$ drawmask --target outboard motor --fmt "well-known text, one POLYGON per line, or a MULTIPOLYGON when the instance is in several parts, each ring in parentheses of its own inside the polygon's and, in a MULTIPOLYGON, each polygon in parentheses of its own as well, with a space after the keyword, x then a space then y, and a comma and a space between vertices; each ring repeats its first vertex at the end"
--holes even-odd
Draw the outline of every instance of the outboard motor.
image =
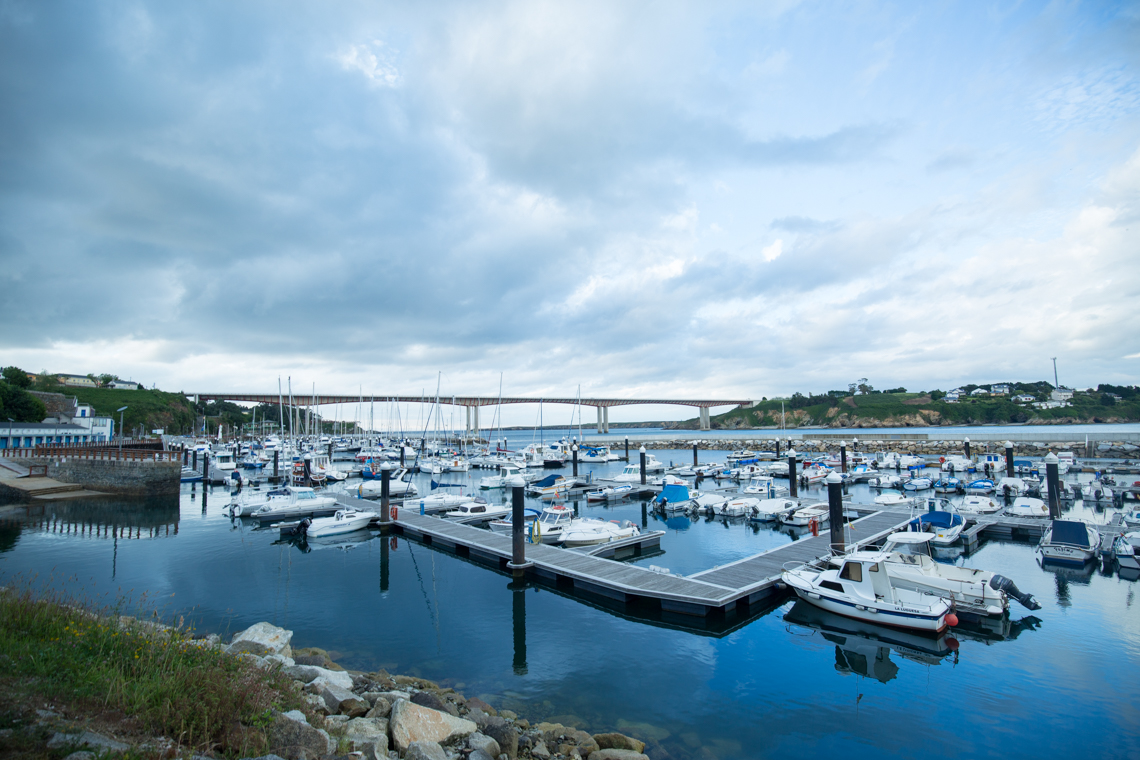
POLYGON ((1013 581, 1003 576, 995 574, 990 581, 990 586, 992 589, 1004 592, 1006 595, 1015 599, 1025 607, 1031 610, 1037 610, 1041 609, 1041 605, 1035 600, 1031 594, 1021 592, 1013 581))

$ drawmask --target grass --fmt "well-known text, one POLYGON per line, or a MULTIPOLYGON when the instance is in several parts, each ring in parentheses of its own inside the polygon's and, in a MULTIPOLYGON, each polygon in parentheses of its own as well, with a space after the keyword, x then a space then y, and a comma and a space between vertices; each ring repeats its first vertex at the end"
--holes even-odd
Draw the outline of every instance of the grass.
POLYGON ((76 397, 80 403, 91 404, 97 415, 114 417, 117 431, 120 415, 115 411, 122 406, 128 407, 124 414, 123 423, 129 432, 137 425, 143 425, 146 433, 155 428, 163 428, 169 431, 190 430, 194 427, 195 415, 194 408, 184 395, 156 390, 123 390, 107 388, 91 388, 54 385, 42 387, 38 386, 33 390, 42 390, 76 397))
POLYGON ((182 746, 236 757, 265 755, 268 745, 265 729, 272 720, 273 710, 308 709, 291 680, 277 669, 259 669, 252 661, 231 656, 192 638, 192 631, 161 627, 132 618, 120 618, 115 607, 96 614, 61 596, 38 598, 29 590, 0 590, 0 672, 8 683, 0 684, 7 691, 17 687, 39 697, 126 714, 145 732, 169 737, 182 746))

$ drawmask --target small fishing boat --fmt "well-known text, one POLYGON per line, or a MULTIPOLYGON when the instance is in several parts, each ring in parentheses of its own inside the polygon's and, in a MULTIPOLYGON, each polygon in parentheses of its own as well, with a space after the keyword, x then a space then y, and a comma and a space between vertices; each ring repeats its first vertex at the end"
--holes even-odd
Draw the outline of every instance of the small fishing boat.
POLYGON ((1029 497, 1020 497, 1014 500, 1013 504, 1004 510, 1005 514, 1016 517, 1043 518, 1049 517, 1049 513, 1048 506, 1040 499, 1029 497))
POLYGON ((311 518, 305 530, 306 535, 313 538, 319 538, 353 532, 368 526, 371 521, 377 517, 376 513, 369 511, 358 511, 354 509, 342 509, 337 511, 332 516, 311 518))
POLYGON ((607 521, 591 518, 575 519, 572 524, 561 533, 561 542, 563 546, 569 548, 601 544, 624 538, 640 535, 640 530, 635 524, 627 520, 619 521, 607 521))
MULTIPOLYGON (((503 518, 490 521, 488 524, 489 529, 496 534, 505 535, 511 535, 513 532, 513 519, 509 516, 503 518)), ((524 528, 524 532, 529 536, 531 529, 531 523, 537 519, 540 515, 540 511, 530 508, 525 508, 523 516, 524 528)))
POLYGON ((829 521, 829 506, 825 503, 818 503, 797 508, 779 519, 785 525, 804 527, 809 527, 813 524, 821 526, 829 521))
POLYGON ((1027 483, 1022 478, 1005 476, 1001 480, 995 483, 995 493, 1009 497, 1016 497, 1022 495, 1027 491, 1028 487, 1027 483))
MULTIPOLYGON (((281 488, 267 491, 246 491, 235 496, 228 507, 231 517, 247 517, 267 508, 281 508, 296 506, 328 509, 327 514, 333 514, 337 508, 335 497, 317 494, 312 488, 293 486, 286 486, 281 488)), ((307 513, 299 516, 305 517, 307 513)))
POLYGON ((953 455, 945 458, 941 463, 940 468, 942 472, 959 473, 965 473, 976 469, 976 465, 972 460, 960 455, 953 455))
POLYGON ((899 488, 903 479, 897 475, 882 473, 868 479, 868 483, 869 487, 882 489, 887 488, 899 488))
MULTIPOLYGON (((309 517, 320 517, 332 515, 340 508, 332 497, 318 495, 312 488, 290 486, 284 489, 290 493, 283 497, 271 497, 267 503, 247 515, 256 519, 263 525, 309 517)), ((231 507, 231 514, 235 513, 242 506, 239 502, 231 507)))
POLYGON ((751 519, 758 522, 768 522, 781 521, 783 517, 798 509, 800 505, 798 501, 787 499, 776 498, 761 500, 754 506, 751 519))
POLYGON ((849 468, 847 473, 842 474, 843 479, 847 482, 852 483, 856 483, 864 481, 868 481, 879 476, 879 471, 867 464, 860 464, 849 468))
MULTIPOLYGON (((389 482, 389 496, 393 498, 404 498, 416 496, 418 492, 416 485, 411 482, 411 474, 409 470, 402 468, 392 470, 389 482)), ((357 486, 357 494, 360 498, 373 499, 382 497, 382 478, 363 482, 357 486)))
POLYGON ((565 505, 554 505, 544 509, 539 517, 531 523, 529 538, 531 543, 537 543, 556 544, 560 542, 563 531, 569 527, 575 518, 573 510, 565 505))
POLYGON ((933 485, 933 479, 925 476, 917 476, 904 480, 902 486, 905 491, 918 491, 930 489, 933 485))
POLYGON ((511 513, 511 507, 506 505, 491 505, 484 502, 471 501, 462 504, 450 511, 445 512, 443 516, 446 519, 464 519, 469 518, 489 520, 501 519, 511 513))
POLYGON ((692 499, 687 484, 668 484, 663 487, 662 492, 653 499, 653 503, 656 509, 667 512, 685 511, 692 507, 692 499))
POLYGON ((185 483, 192 483, 201 482, 203 479, 202 473, 188 466, 183 466, 181 470, 180 482, 185 483))
POLYGON ((780 486, 776 484, 774 478, 769 475, 754 475, 750 480, 748 485, 742 489, 742 493, 752 495, 758 496, 763 499, 773 499, 788 493, 789 489, 784 486, 780 486))
POLYGON ((750 515, 760 502, 759 499, 747 497, 739 497, 732 499, 727 499, 716 507, 714 513, 721 516, 732 517, 742 517, 750 515))
POLYGON ((932 535, 931 543, 940 546, 947 546, 953 544, 959 537, 965 526, 965 520, 953 507, 943 500, 943 504, 939 505, 941 508, 928 511, 911 520, 908 524, 908 529, 913 532, 927 533, 932 535))
POLYGON ((721 494, 708 493, 699 495, 692 500, 692 505, 698 513, 712 515, 718 513, 718 508, 729 500, 728 496, 721 494))
POLYGON ((987 514, 993 513, 998 511, 1002 508, 1001 504, 991 497, 983 495, 967 495, 959 505, 959 511, 968 513, 987 514))
POLYGON ((508 487, 513 478, 518 477, 522 477, 526 480, 522 470, 517 466, 513 464, 501 464, 497 475, 490 476, 486 476, 480 479, 479 486, 482 489, 492 489, 508 487))
POLYGON ((1056 563, 1082 566, 1095 558, 1101 542, 1099 530, 1084 522, 1073 520, 1054 520, 1037 547, 1044 561, 1056 563))
POLYGON ((913 502, 912 498, 896 492, 884 493, 874 498, 874 503, 883 506, 908 506, 913 502))
POLYGON ((1117 562, 1122 569, 1133 570, 1140 570, 1140 560, 1137 559, 1136 548, 1130 540, 1124 535, 1118 535, 1113 543, 1113 554, 1117 562))
POLYGON ((565 495, 572 488, 580 484, 579 478, 577 478, 554 474, 536 481, 527 486, 526 493, 540 498, 551 499, 565 495))
POLYGON ((977 479, 970 482, 966 485, 965 490, 967 495, 987 495, 995 492, 995 484, 993 480, 987 479, 977 479))
POLYGON ((961 480, 955 477, 940 477, 933 484, 933 488, 936 493, 948 494, 957 493, 964 488, 961 480))
POLYGON ((588 501, 602 501, 619 500, 628 496, 633 492, 633 487, 630 483, 621 485, 606 487, 593 491, 589 491, 586 495, 588 501))
POLYGON ((823 481, 833 471, 829 468, 821 465, 806 467, 801 474, 800 479, 809 484, 817 483, 823 481))

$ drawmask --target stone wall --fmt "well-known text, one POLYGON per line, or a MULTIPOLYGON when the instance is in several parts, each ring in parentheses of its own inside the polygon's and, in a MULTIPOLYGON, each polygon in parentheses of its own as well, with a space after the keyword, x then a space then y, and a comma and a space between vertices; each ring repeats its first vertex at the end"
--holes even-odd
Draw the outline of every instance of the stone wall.
POLYGON ((69 457, 55 458, 42 458, 20 459, 20 464, 48 464, 47 476, 61 482, 79 484, 94 491, 139 496, 157 496, 176 495, 180 492, 181 464, 177 461, 172 462, 100 460, 69 457))

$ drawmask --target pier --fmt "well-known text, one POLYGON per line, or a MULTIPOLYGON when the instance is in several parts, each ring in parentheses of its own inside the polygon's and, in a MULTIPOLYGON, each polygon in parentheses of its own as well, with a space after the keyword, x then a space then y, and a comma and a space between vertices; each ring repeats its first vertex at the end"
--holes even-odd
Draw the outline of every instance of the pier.
MULTIPOLYGON (((733 563, 685 577, 663 573, 597 556, 606 552, 607 544, 591 547, 592 553, 540 544, 526 544, 527 573, 557 584, 568 584, 577 590, 625 603, 648 600, 658 603, 664 611, 700 616, 722 613, 740 603, 755 604, 774 594, 784 563, 810 561, 829 554, 830 533, 822 530, 819 536, 802 539, 733 563)), ((399 509, 392 525, 398 533, 503 568, 512 556, 512 537, 417 513, 413 510, 399 509)), ((878 511, 851 522, 848 528, 857 547, 875 542, 907 523, 909 515, 878 511)), ((639 548, 659 545, 662 530, 642 535, 639 548)), ((374 506, 370 503, 342 494, 340 503, 360 509, 374 506)), ((612 551, 636 554, 632 539, 609 546, 612 551)))

